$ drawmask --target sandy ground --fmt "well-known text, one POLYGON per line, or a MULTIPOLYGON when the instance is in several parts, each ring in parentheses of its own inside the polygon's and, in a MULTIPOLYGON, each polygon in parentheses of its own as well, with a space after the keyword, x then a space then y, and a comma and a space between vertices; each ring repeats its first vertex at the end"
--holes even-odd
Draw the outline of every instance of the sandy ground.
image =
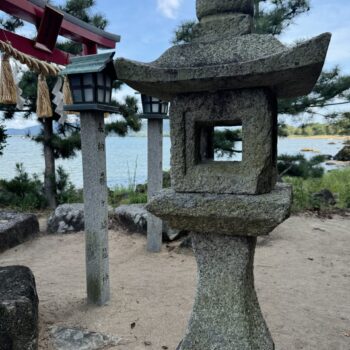
MULTIPOLYGON (((99 308, 85 305, 84 238, 82 233, 63 236, 43 236, 0 255, 0 265, 24 264, 30 267, 35 274, 40 302, 40 349, 50 349, 47 329, 52 325, 78 326, 122 337, 124 342, 115 348, 123 350, 154 349, 175 349, 183 334, 190 314, 195 290, 196 276, 196 263, 190 252, 180 254, 165 247, 162 253, 153 255, 145 252, 145 238, 139 235, 128 235, 122 232, 111 231, 110 236, 110 260, 112 299, 108 305, 99 308)), ((272 233, 270 238, 261 240, 257 250, 255 267, 256 285, 262 309, 271 330, 278 350, 310 349, 315 350, 350 350, 350 218, 337 217, 324 220, 313 217, 300 216, 291 218, 272 233)))

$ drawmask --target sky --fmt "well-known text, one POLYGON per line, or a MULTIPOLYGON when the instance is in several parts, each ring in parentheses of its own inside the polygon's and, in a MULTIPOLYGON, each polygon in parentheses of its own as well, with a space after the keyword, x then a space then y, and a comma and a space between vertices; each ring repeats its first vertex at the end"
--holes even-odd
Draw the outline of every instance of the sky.
MULTIPOLYGON (((148 62, 158 58, 166 49, 170 47, 175 28, 185 20, 195 19, 195 0, 96 0, 96 11, 105 15, 110 23, 106 31, 121 35, 121 42, 116 45, 116 57, 123 57, 134 60, 148 62)), ((311 11, 298 17, 295 21, 279 39, 284 43, 291 44, 297 40, 310 38, 325 32, 331 32, 333 35, 325 67, 330 69, 336 65, 340 66, 344 73, 350 74, 350 0, 311 0, 311 11)), ((15 120, 7 123, 7 127, 21 128, 35 124, 35 120, 24 122, 20 117, 15 120)), ((31 32, 33 27, 27 25, 22 31, 22 35, 27 35, 31 32)), ((133 92, 127 88, 118 94, 120 98, 133 92)), ((53 4, 62 4, 62 0, 53 0, 53 4)))

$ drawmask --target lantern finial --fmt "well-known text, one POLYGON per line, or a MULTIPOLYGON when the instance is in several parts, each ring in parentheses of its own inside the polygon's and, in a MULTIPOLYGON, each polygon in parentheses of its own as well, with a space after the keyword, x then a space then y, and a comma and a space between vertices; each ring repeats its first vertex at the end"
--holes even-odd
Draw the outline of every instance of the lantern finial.
POLYGON ((230 13, 244 14, 254 16, 254 5, 253 0, 196 0, 196 6, 197 16, 200 21, 204 17, 223 14, 230 13))

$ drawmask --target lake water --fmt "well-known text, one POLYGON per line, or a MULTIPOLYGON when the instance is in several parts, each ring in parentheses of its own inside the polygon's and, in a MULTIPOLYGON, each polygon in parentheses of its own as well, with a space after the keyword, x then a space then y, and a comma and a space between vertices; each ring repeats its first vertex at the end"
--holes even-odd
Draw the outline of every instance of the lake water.
MULTIPOLYGON (((147 176, 147 137, 108 137, 106 142, 107 152, 107 170, 108 186, 112 187, 120 185, 127 186, 136 173, 136 183, 145 183, 147 176)), ((4 155, 0 158, 0 178, 5 179, 12 179, 15 175, 15 163, 23 163, 27 172, 31 174, 35 173, 41 175, 44 170, 44 162, 42 154, 42 146, 28 139, 16 136, 12 136, 8 138, 8 144, 4 151, 4 155)), ((319 150, 323 154, 329 154, 334 156, 342 147, 344 141, 333 139, 315 139, 309 138, 297 139, 281 138, 279 141, 279 154, 295 154, 300 153, 301 149, 308 148, 319 150)), ((81 156, 80 152, 76 158, 69 160, 60 160, 56 163, 63 166, 70 176, 70 180, 78 187, 82 187, 82 167, 81 156)), ((170 138, 165 136, 164 141, 163 164, 164 169, 168 170, 170 167, 170 138)), ((304 153, 307 158, 313 157, 316 153, 304 153)))

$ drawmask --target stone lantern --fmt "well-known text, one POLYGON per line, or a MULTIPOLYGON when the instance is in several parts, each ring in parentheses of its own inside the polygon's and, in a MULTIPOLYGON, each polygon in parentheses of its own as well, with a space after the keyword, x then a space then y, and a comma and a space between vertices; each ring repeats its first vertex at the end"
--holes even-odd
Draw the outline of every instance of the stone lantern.
POLYGON ((199 22, 194 29, 192 43, 171 47, 157 60, 148 64, 122 59, 116 60, 117 78, 144 94, 171 101, 170 121, 171 131, 171 166, 172 188, 158 193, 147 206, 148 211, 168 222, 172 228, 192 231, 192 242, 198 265, 198 287, 191 318, 183 340, 179 346, 179 350, 274 350, 274 343, 261 313, 254 286, 253 265, 257 237, 268 234, 289 216, 291 200, 291 189, 288 185, 277 183, 276 159, 277 155, 277 99, 294 97, 310 93, 322 70, 331 36, 327 33, 292 47, 286 47, 271 35, 254 34, 254 11, 253 0, 197 0, 196 6, 199 22), (213 137, 216 127, 241 126, 243 148, 242 161, 223 162, 214 160, 213 137))

